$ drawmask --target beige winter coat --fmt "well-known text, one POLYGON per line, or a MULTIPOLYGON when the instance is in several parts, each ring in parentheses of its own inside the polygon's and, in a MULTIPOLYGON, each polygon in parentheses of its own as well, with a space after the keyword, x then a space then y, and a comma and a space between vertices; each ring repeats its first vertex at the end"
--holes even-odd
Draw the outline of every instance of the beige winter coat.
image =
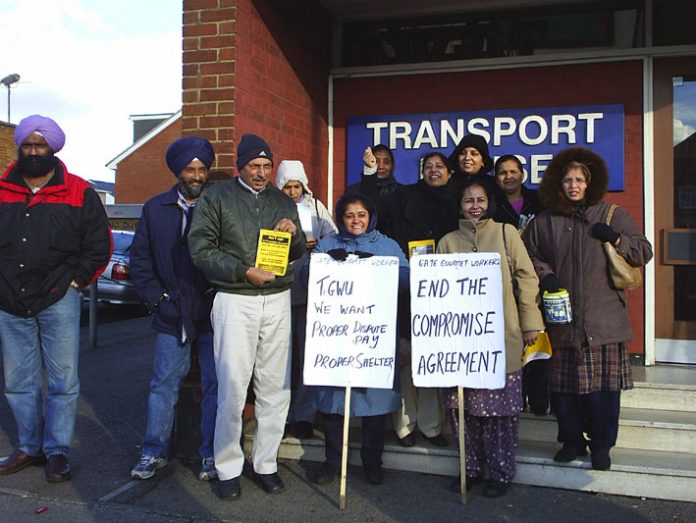
POLYGON ((539 282, 525 247, 515 227, 495 222, 489 219, 481 220, 477 222, 461 219, 458 230, 445 235, 437 245, 437 253, 498 252, 501 256, 501 263, 505 325, 506 363, 506 373, 521 370, 521 358, 524 347, 522 331, 537 331, 543 329, 543 320, 537 302, 539 282), (518 301, 514 298, 511 269, 518 286, 518 301), (506 245, 503 241, 503 226, 507 227, 505 234, 506 245), (508 266, 507 255, 511 261, 508 266))

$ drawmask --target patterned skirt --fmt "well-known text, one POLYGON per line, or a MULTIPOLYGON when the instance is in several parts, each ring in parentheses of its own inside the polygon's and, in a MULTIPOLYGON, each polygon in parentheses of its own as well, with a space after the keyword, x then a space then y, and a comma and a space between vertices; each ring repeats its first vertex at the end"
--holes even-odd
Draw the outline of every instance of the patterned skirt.
MULTIPOLYGON (((483 417, 504 416, 516 416, 522 411, 522 370, 506 374, 506 383, 503 389, 476 389, 464 388, 464 395, 465 410, 470 415, 483 417)), ((445 389, 443 396, 446 409, 458 409, 458 397, 457 388, 445 389)))
POLYGON ((615 343, 592 347, 583 347, 579 349, 571 347, 554 347, 554 352, 551 359, 550 380, 550 390, 557 393, 582 395, 600 391, 616 391, 633 388, 633 382, 631 366, 626 343, 615 343))

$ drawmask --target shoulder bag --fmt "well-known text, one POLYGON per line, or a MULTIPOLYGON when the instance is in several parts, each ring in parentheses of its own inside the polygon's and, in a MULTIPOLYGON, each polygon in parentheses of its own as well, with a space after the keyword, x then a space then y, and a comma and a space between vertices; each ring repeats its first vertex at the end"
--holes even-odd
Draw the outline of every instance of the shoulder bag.
MULTIPOLYGON (((615 289, 622 290, 630 290, 639 287, 642 283, 642 275, 639 268, 631 266, 617 251, 614 245, 609 242, 604 242, 603 246, 607 261, 607 266, 610 279, 615 289)), ((612 203, 606 218, 606 224, 609 225, 614 212, 617 206, 612 203)))

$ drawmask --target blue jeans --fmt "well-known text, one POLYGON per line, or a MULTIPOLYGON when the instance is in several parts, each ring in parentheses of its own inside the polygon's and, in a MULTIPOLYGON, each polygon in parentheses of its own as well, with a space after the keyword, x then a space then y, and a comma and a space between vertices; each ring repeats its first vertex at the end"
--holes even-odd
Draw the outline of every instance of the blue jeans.
MULTIPOLYGON (((142 448, 142 454, 150 456, 161 456, 166 454, 173 426, 175 409, 180 388, 190 369, 191 362, 189 345, 180 346, 178 336, 159 332, 156 339, 152 376, 148 401, 147 422, 145 436, 142 448)), ((202 442, 199 451, 202 458, 213 457, 213 441, 217 404, 217 382, 213 354, 213 336, 211 331, 199 334, 195 342, 197 344, 201 374, 201 386, 203 394, 201 420, 202 442)))
POLYGON ((74 431, 79 391, 78 366, 81 293, 71 287, 62 299, 32 317, 27 318, 0 311, 0 337, 4 364, 5 394, 18 426, 19 450, 34 456, 44 453, 48 456, 56 454, 67 454, 74 431), (41 364, 45 367, 47 379, 47 391, 45 401, 45 415, 42 394, 41 364))

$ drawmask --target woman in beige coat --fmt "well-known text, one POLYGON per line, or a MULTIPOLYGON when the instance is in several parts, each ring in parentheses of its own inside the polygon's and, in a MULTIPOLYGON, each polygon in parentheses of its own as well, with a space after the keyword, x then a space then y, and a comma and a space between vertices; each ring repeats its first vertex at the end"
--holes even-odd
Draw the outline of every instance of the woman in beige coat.
MULTIPOLYGON (((488 468, 490 477, 483 490, 485 497, 498 497, 503 495, 515 474, 515 452, 518 440, 519 414, 522 408, 521 381, 521 358, 525 345, 534 343, 539 332, 543 327, 543 321, 537 304, 538 280, 527 252, 514 226, 494 222, 490 217, 495 211, 495 204, 487 187, 474 179, 464 183, 460 206, 462 218, 459 223, 459 229, 444 236, 437 246, 437 253, 498 252, 501 258, 506 357, 506 385, 500 390, 470 389, 465 390, 466 460, 467 490, 482 481, 484 466, 488 468), (517 296, 512 289, 514 280, 517 296)), ((458 406, 456 391, 450 391, 446 396, 445 402, 451 419, 454 433, 458 434, 457 415, 458 406)), ((451 485, 453 490, 459 491, 459 480, 451 485)))

